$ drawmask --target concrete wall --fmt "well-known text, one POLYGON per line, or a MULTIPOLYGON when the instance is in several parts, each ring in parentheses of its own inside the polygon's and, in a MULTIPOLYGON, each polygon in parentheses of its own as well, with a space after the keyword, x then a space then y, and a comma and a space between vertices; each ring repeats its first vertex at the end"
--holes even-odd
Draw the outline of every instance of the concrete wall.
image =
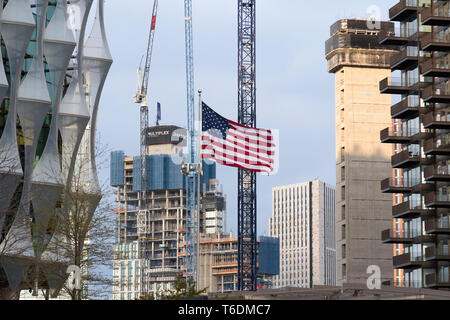
POLYGON ((335 72, 336 127, 337 219, 336 229, 337 243, 337 277, 339 286, 342 282, 353 283, 366 283, 367 277, 366 271, 368 266, 377 265, 381 267, 383 280, 392 279, 392 248, 381 243, 381 231, 390 228, 392 224, 392 196, 380 192, 380 181, 391 176, 392 170, 390 160, 392 151, 391 146, 380 142, 380 131, 391 125, 390 109, 391 103, 390 95, 382 95, 379 91, 379 82, 383 79, 391 76, 390 68, 375 68, 344 66, 335 72))

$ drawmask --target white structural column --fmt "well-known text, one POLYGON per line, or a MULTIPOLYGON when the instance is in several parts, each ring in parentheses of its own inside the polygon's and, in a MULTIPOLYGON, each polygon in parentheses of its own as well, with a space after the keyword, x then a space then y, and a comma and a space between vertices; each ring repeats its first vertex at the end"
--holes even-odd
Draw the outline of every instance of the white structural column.
POLYGON ((60 159, 58 151, 58 122, 61 91, 68 64, 76 45, 72 32, 68 27, 67 10, 65 1, 59 0, 57 4, 53 15, 45 31, 44 38, 44 52, 49 70, 50 81, 52 88, 52 118, 49 135, 42 155, 33 172, 32 183, 32 200, 36 222, 36 228, 35 233, 37 237, 38 249, 37 255, 40 256, 48 243, 47 231, 50 221, 55 215, 55 206, 62 193, 64 187, 61 171, 60 159))
MULTIPOLYGON (((23 174, 17 143, 16 127, 18 106, 18 95, 22 68, 25 55, 26 49, 36 26, 28 0, 13 0, 8 2, 3 11, 2 18, 2 34, 9 60, 11 81, 10 86, 10 102, 7 120, 0 142, 0 155, 4 160, 0 170, 2 178, 0 181, 0 190, 7 190, 0 212, 4 210, 8 205, 23 174)), ((13 259, 3 255, 0 259, 1 265, 6 274, 11 291, 15 291, 19 286, 26 273, 27 267, 13 259)), ((0 245, 0 251, 5 248, 5 244, 15 243, 15 239, 10 238, 18 238, 22 239, 22 236, 14 235, 9 231, 6 241, 4 238, 0 245)), ((28 230, 28 245, 31 245, 30 236, 30 232, 28 230)), ((25 230, 21 229, 18 233, 23 234, 25 230)), ((19 245, 23 246, 23 242, 19 245)))
POLYGON ((23 174, 17 143, 16 125, 17 117, 17 93, 20 82, 21 72, 26 49, 35 27, 35 23, 32 15, 31 8, 27 0, 14 0, 8 2, 2 13, 1 18, 2 22, 1 31, 9 60, 10 72, 10 94, 9 109, 5 127, 0 138, 0 190, 2 190, 0 197, 0 226, 3 230, 4 215, 4 211, 8 206, 13 195, 23 174))
POLYGON ((107 75, 112 64, 112 59, 105 33, 103 12, 104 8, 104 0, 98 0, 97 5, 97 10, 93 27, 91 32, 83 48, 83 74, 86 82, 89 101, 89 108, 91 119, 85 133, 83 149, 86 152, 85 157, 90 160, 90 166, 85 175, 81 177, 85 182, 88 187, 87 193, 100 195, 101 192, 98 181, 98 177, 96 169, 95 158, 96 123, 100 98, 107 75))
MULTIPOLYGON (((7 92, 9 86, 5 71, 5 69, 3 63, 0 63, 0 103, 4 101, 3 100, 7 92)), ((3 12, 3 8, 4 7, 0 6, 0 33, 1 35, 2 18, 3 12)), ((0 61, 3 61, 2 53, 0 51, 0 61)))
POLYGON ((50 110, 51 102, 47 86, 44 68, 43 55, 43 35, 45 26, 46 12, 48 1, 44 0, 37 1, 36 16, 37 25, 36 28, 36 51, 30 66, 28 72, 19 87, 17 101, 17 111, 23 136, 24 142, 25 163, 24 170, 24 184, 22 194, 21 203, 18 214, 18 219, 29 213, 31 196, 31 180, 38 141, 45 118, 50 110))
POLYGON ((52 190, 41 188, 41 191, 35 189, 33 195, 31 179, 32 177, 37 146, 45 118, 50 110, 51 102, 46 81, 43 57, 43 35, 45 26, 48 1, 44 0, 38 0, 36 8, 36 50, 27 73, 19 86, 17 98, 17 112, 23 137, 25 159, 23 188, 18 212, 11 230, 15 234, 20 234, 21 238, 17 245, 16 250, 20 250, 22 254, 31 256, 35 253, 39 256, 39 248, 37 251, 31 250, 41 247, 41 241, 36 237, 38 233, 32 232, 33 235, 38 244, 34 249, 31 237, 27 237, 28 226, 24 222, 33 217, 36 222, 36 226, 40 225, 44 222, 44 218, 49 216, 48 211, 51 206, 51 202, 55 203, 60 194, 48 194, 52 190), (37 213, 36 217, 31 210, 30 204, 36 205, 37 213), (45 212, 44 216, 41 215, 45 212))
MULTIPOLYGON (((6 162, 6 154, 2 150, 0 143, 0 187, 3 185, 2 182, 3 179, 12 179, 11 183, 13 186, 17 186, 18 175, 9 175, 10 171, 6 162)), ((9 190, 0 193, 0 229, 2 231, 6 215, 3 211, 8 205, 8 203, 12 196, 14 190, 9 190)), ((2 104, 5 96, 7 92, 9 86, 4 67, 3 63, 0 63, 0 104, 2 104)), ((0 33, 1 35, 2 18, 3 10, 3 6, 0 6, 0 33)), ((3 61, 2 53, 0 50, 0 61, 3 61)), ((0 133, 0 137, 2 136, 0 133)))
POLYGON ((81 142, 83 136, 90 119, 89 111, 86 100, 86 91, 82 80, 83 68, 83 52, 86 28, 89 15, 92 6, 93 0, 78 0, 71 2, 68 6, 68 11, 72 14, 69 18, 72 22, 72 28, 75 34, 75 40, 77 44, 76 61, 73 65, 74 70, 71 74, 72 80, 62 102, 60 110, 60 128, 63 141, 63 149, 62 153, 63 159, 63 176, 66 182, 66 189, 70 191, 75 165, 81 142))

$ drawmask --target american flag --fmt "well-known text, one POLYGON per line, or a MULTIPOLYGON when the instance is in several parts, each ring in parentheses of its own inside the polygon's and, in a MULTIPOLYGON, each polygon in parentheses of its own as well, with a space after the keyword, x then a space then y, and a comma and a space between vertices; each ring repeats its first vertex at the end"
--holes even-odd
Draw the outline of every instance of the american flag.
POLYGON ((272 132, 269 130, 247 127, 222 117, 204 103, 202 103, 202 135, 201 152, 202 158, 211 159, 215 160, 219 164, 240 168, 251 171, 259 172, 270 173, 274 170, 275 154, 275 146, 272 132))

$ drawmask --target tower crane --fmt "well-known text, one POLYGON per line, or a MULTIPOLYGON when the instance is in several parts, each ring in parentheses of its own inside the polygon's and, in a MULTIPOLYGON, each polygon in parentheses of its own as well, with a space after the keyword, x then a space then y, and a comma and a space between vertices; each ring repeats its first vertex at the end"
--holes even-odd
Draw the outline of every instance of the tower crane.
POLYGON ((185 44, 186 66, 187 105, 187 120, 188 142, 188 158, 182 166, 182 172, 186 177, 186 205, 187 209, 186 230, 186 281, 194 280, 198 287, 198 242, 199 232, 198 227, 199 221, 199 188, 200 184, 201 168, 199 152, 199 133, 196 133, 195 124, 196 114, 194 104, 194 67, 193 44, 192 7, 192 0, 184 0, 185 18, 185 44))
POLYGON ((145 65, 143 70, 139 66, 138 73, 138 89, 134 97, 134 102, 140 104, 140 167, 141 187, 138 217, 138 228, 140 235, 140 243, 141 273, 141 290, 144 294, 148 294, 148 281, 146 281, 145 277, 148 266, 148 254, 146 236, 147 232, 148 210, 146 210, 147 176, 146 142, 148 123, 148 86, 153 49, 153 45, 156 28, 156 22, 158 7, 158 0, 154 0, 152 16, 149 38, 146 55, 145 65))
MULTIPOLYGON (((238 169, 238 289, 241 291, 255 291, 257 279, 257 192, 257 177, 255 172, 238 169)), ((238 122, 249 127, 256 127, 256 10, 256 0, 238 0, 238 80, 239 84, 238 97, 238 122)))
MULTIPOLYGON (((148 127, 148 85, 153 49, 154 38, 156 29, 156 22, 158 6, 158 0, 154 1, 151 25, 147 49, 144 71, 140 66, 138 72, 138 90, 134 97, 135 103, 140 104, 140 131, 141 137, 140 152, 142 164, 145 164, 146 146, 146 130, 148 127)), ((145 193, 146 183, 146 175, 142 175, 142 189, 145 193)), ((140 166, 143 174, 146 170, 146 166, 140 166)))

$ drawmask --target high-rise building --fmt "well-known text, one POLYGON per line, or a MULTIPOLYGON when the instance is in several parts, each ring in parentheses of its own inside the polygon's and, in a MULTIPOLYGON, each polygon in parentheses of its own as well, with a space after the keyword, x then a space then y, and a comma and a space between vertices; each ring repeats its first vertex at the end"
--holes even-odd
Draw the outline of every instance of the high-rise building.
POLYGON ((103 0, 92 1, 38 0, 12 0, 0 2, 1 55, 0 60, 0 299, 18 298, 21 290, 28 292, 31 288, 35 299, 38 291, 45 290, 51 297, 55 298, 66 280, 66 268, 75 262, 69 258, 73 243, 59 232, 62 218, 72 215, 75 208, 68 203, 67 196, 76 186, 89 198, 85 216, 93 214, 102 196, 96 171, 95 152, 96 123, 102 91, 112 60, 105 34, 103 0), (92 29, 87 28, 89 14, 96 11, 92 29), (65 248, 59 251, 53 250, 62 243, 65 248))
POLYGON ((318 180, 296 184, 277 187, 272 189, 272 216, 269 220, 269 236, 279 238, 280 252, 280 271, 273 281, 273 286, 278 288, 291 286, 296 287, 310 288, 315 285, 324 285, 333 286, 336 282, 336 259, 335 236, 335 188, 318 180))
POLYGON ((344 19, 333 24, 330 29, 330 37, 326 43, 326 58, 328 62, 328 72, 335 74, 335 121, 336 151, 336 220, 337 262, 337 284, 352 283, 359 284, 367 282, 367 270, 370 265, 380 266, 383 282, 392 279, 392 250, 381 243, 380 231, 392 225, 392 217, 389 212, 393 197, 380 192, 380 181, 391 174, 390 158, 393 150, 388 146, 381 144, 379 132, 391 124, 389 108, 391 101, 390 96, 379 94, 379 82, 384 78, 390 79, 390 58, 396 51, 388 46, 379 44, 380 36, 394 31, 394 24, 380 21, 379 30, 373 21, 344 19))
MULTIPOLYGON (((142 183, 140 165, 140 156, 128 157, 121 151, 111 152, 111 185, 116 188, 117 216, 117 241, 114 248, 113 269, 113 300, 131 300, 147 294, 157 296, 172 289, 173 283, 184 265, 184 257, 178 254, 185 237, 186 231, 186 204, 185 181, 181 171, 182 150, 180 146, 186 134, 186 130, 175 126, 156 126, 147 129, 147 175, 146 198, 142 200, 142 183), (146 214, 141 214, 140 205, 142 201, 146 214)), ((203 163, 203 174, 201 178, 201 196, 200 231, 205 233, 222 232, 225 208, 225 198, 216 179, 216 165, 203 163)))
POLYGON ((226 231, 226 197, 223 193, 223 188, 219 185, 219 181, 216 179, 209 179, 209 185, 204 184, 202 192, 201 203, 200 226, 199 225, 200 233, 209 234, 207 235, 218 234, 226 231))
POLYGON ((396 151, 392 158, 393 175, 389 175, 382 186, 383 191, 396 194, 399 200, 386 212, 391 213, 394 220, 394 227, 383 231, 382 238, 385 243, 402 244, 404 248, 395 253, 393 260, 393 267, 402 277, 396 280, 396 284, 408 287, 450 288, 449 275, 450 256, 449 247, 450 229, 449 218, 450 198, 450 165, 450 81, 449 61, 450 35, 450 5, 448 1, 414 0, 401 0, 389 10, 390 21, 397 23, 397 28, 382 38, 380 43, 396 46, 400 49, 399 53, 392 57, 389 66, 392 71, 392 78, 387 77, 379 83, 381 93, 394 94, 400 100, 391 107, 393 126, 384 130, 381 135, 383 142, 392 143, 396 151))

